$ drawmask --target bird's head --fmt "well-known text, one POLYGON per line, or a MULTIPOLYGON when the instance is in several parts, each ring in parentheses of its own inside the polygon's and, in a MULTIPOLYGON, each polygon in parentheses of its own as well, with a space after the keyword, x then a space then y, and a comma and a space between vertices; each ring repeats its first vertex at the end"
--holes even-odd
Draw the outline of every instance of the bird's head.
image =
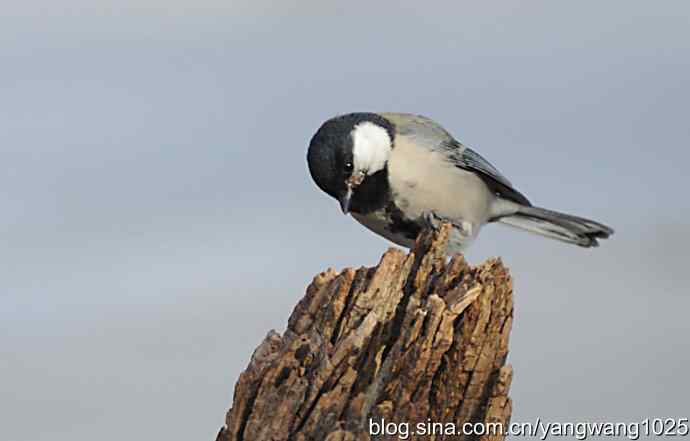
POLYGON ((307 158, 310 174, 319 188, 339 201, 343 213, 350 213, 353 198, 358 192, 365 189, 365 183, 375 177, 384 174, 393 144, 395 133, 393 124, 387 119, 377 113, 352 113, 335 117, 323 123, 312 138, 308 149, 307 158))

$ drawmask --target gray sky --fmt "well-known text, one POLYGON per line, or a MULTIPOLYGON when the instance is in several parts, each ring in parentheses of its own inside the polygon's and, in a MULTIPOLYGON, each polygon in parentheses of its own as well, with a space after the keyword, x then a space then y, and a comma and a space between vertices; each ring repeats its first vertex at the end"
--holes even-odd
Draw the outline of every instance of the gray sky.
POLYGON ((313 275, 326 267, 373 265, 389 244, 340 214, 336 202, 317 190, 306 170, 306 144, 321 121, 337 113, 366 110, 406 111, 428 115, 489 159, 536 204, 599 219, 616 227, 616 235, 597 250, 583 250, 494 226, 486 228, 468 255, 473 263, 500 254, 514 275, 516 308, 510 359, 515 367, 513 420, 609 420, 627 422, 655 416, 688 416, 688 269, 690 203, 686 194, 690 139, 690 6, 686 1, 650 2, 462 2, 308 2, 146 1, 17 2, 4 6, 0 24, 0 294, 0 438, 15 441, 110 439, 213 439, 231 399, 234 381, 269 328, 284 329, 287 317, 313 275))

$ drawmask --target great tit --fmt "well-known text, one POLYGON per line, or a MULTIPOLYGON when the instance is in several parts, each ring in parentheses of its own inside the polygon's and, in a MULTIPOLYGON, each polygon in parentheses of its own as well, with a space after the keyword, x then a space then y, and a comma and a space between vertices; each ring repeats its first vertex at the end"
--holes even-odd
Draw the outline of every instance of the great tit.
POLYGON ((426 227, 438 227, 443 221, 453 225, 447 252, 452 254, 461 251, 471 243, 486 223, 498 222, 547 237, 583 247, 598 247, 598 239, 606 239, 614 232, 611 228, 595 221, 534 206, 500 172, 478 153, 458 141, 436 122, 423 116, 400 113, 351 113, 332 118, 323 123, 313 136, 308 147, 307 160, 310 173, 317 186, 338 201, 343 213, 349 213, 365 227, 399 245, 411 247, 419 233, 426 227))

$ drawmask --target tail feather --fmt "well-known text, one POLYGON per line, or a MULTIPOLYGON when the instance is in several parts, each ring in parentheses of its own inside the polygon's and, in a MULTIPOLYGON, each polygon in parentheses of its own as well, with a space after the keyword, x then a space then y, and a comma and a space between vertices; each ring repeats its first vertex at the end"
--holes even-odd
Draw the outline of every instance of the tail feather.
POLYGON ((599 245, 598 239, 606 239, 612 235, 614 231, 609 227, 600 223, 587 219, 532 206, 521 206, 516 213, 497 219, 502 223, 547 237, 584 247, 595 247, 599 245))

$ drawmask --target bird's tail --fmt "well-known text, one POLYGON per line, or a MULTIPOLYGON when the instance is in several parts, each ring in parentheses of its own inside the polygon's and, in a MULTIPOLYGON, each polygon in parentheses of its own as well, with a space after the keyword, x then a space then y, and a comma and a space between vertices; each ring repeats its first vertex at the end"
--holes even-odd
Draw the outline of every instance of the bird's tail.
POLYGON ((587 219, 532 206, 520 206, 516 213, 497 219, 502 223, 550 238, 584 247, 598 247, 598 239, 606 239, 615 232, 609 227, 600 223, 587 219))

